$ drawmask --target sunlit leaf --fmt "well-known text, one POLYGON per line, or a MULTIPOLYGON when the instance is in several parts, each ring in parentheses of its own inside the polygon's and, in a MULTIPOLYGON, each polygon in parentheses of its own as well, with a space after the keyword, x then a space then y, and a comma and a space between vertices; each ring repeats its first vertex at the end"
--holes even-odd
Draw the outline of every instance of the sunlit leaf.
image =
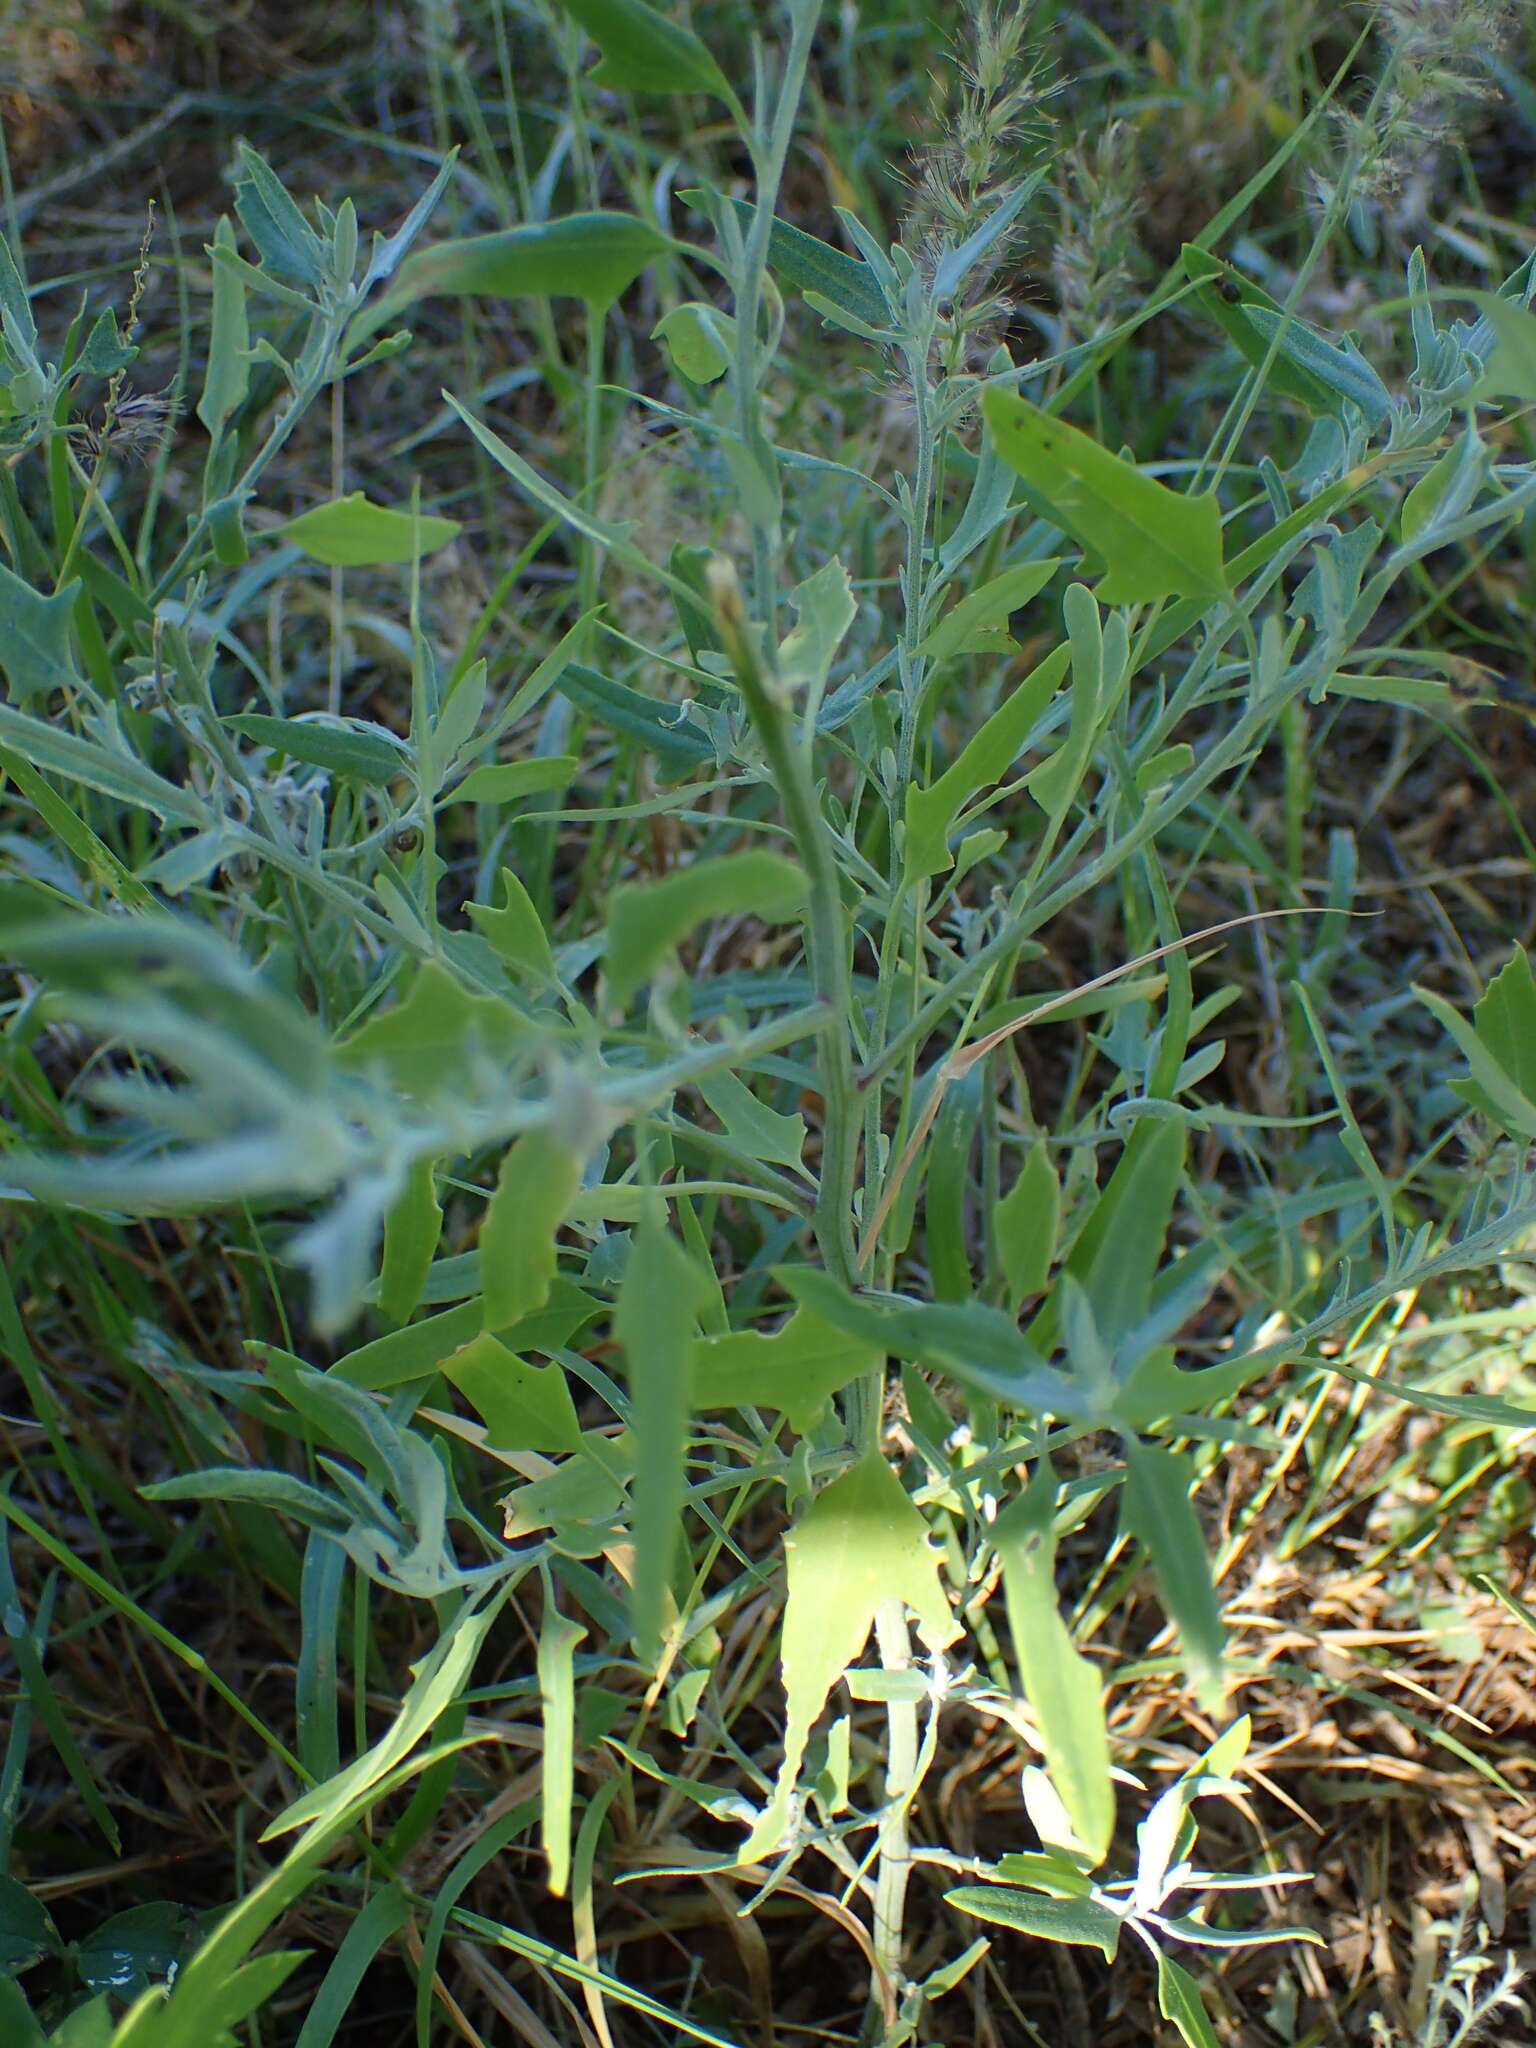
POLYGON ((1052 1783, 1064 1803, 1074 1834, 1094 1866, 1104 1860, 1114 1827, 1114 1800, 1101 1680, 1097 1668, 1078 1651, 1061 1617, 1055 1579, 1054 1476, 1043 1459, 1035 1481, 997 1518, 991 1538, 1002 1565, 1010 1632, 1026 1698, 1035 1716, 1052 1783))
POLYGON ((899 1601, 915 1615, 924 1640, 938 1649, 958 1634, 926 1524, 882 1454, 874 1452, 822 1491, 786 1540, 786 1601, 780 1654, 787 1702, 784 1755, 773 1798, 741 1852, 743 1862, 761 1861, 780 1841, 811 1730, 836 1682, 863 1652, 880 1605, 899 1601))

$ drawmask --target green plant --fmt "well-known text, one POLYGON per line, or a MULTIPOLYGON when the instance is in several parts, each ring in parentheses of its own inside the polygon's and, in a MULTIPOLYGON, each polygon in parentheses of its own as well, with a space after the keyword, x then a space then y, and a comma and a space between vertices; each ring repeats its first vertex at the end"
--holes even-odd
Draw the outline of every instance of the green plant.
MULTIPOLYGON (((1121 301, 1124 219, 1098 206, 1112 274, 1033 362, 999 339, 1009 264, 1050 189, 1038 85, 1016 22, 982 9, 958 148, 930 155, 895 236, 842 208, 847 253, 780 216, 822 9, 788 0, 743 97, 702 35, 638 0, 583 0, 552 26, 572 90, 701 98, 752 170, 741 194, 701 147, 686 229, 607 204, 587 163, 571 211, 417 245, 457 159, 364 260, 351 201, 306 211, 254 149, 240 153, 234 211, 211 243, 201 468, 184 531, 124 520, 125 385, 139 314, 78 316, 51 360, 17 262, 0 258, 6 363, 0 750, 22 827, 0 912, 18 978, 5 1036, 8 1201, 33 1250, 167 1216, 215 1217, 222 1257, 261 1277, 222 1371, 117 1310, 114 1336, 167 1407, 179 1465, 127 1496, 168 1548, 184 1501, 252 1546, 298 1622, 294 1746, 243 1710, 296 1793, 262 1838, 298 1837, 165 1986, 61 2024, 119 2047, 233 2038, 302 1960, 255 1948, 349 1842, 338 1891, 358 1913, 297 2038, 330 2040, 363 1969, 418 1917, 416 2037, 430 2039, 438 1950, 451 1937, 507 1949, 603 2002, 708 2041, 722 2034, 599 1964, 591 1894, 605 1830, 624 1829, 632 1876, 699 1870, 767 1901, 819 1857, 865 1939, 870 2042, 915 2042, 985 1953, 954 1921, 938 1963, 915 1963, 913 1877, 929 1867, 991 1879, 947 1894, 958 1912, 1113 1953, 1126 1926, 1155 1954, 1161 2009, 1191 2044, 1214 2038, 1197 1982, 1166 1948, 1275 1938, 1166 1908, 1174 1891, 1251 1885, 1191 1864, 1194 1798, 1231 1790, 1241 1721, 1140 1819, 1137 1876, 1114 1880, 1116 1754, 1105 1674, 1062 1617, 1057 1547, 1093 1523, 1105 1568, 1150 1559, 1198 1708, 1224 1716, 1237 1673, 1195 1491, 1205 1460, 1253 1434, 1239 1399, 1282 1365, 1501 1428, 1530 1426, 1522 1405, 1365 1371, 1354 1359, 1387 1304, 1505 1256, 1536 1224, 1523 1150, 1536 1136, 1536 987, 1518 950, 1465 1018, 1432 986, 1405 1041, 1437 1021, 1470 1069, 1388 1165, 1338 1050, 1360 874, 1348 835, 1332 841, 1321 903, 1302 899, 1309 723, 1357 702, 1444 713, 1451 685, 1414 674, 1409 598, 1428 558, 1503 545, 1536 498, 1493 405, 1532 396, 1531 263, 1451 320, 1417 252, 1379 363, 1302 311, 1366 167, 1363 140, 1337 175, 1282 297, 1217 253, 1301 145, 1301 122, 1132 310, 1121 301), (428 581, 468 521, 341 487, 347 385, 393 373, 441 300, 517 308, 565 433, 565 474, 489 424, 487 393, 444 391, 495 514, 532 522, 526 546, 454 633, 428 581), (923 1835, 922 1798, 955 1715, 1014 1727, 1039 1850, 974 1868, 923 1835), (1154 315, 1221 337, 1218 402, 1188 446, 1120 453, 1113 383, 1154 315), (1293 1064, 1288 1100, 1258 1111, 1222 1098, 1220 1020, 1244 993, 1201 949, 1271 915, 1286 958, 1274 1027, 1293 1064), (538 1725, 543 1776, 433 1893, 410 1862, 477 1761, 486 1690, 538 1725), (817 322, 903 410, 891 477, 794 439, 793 384, 817 322), (1191 916, 1207 855, 1274 754, 1285 822, 1266 911, 1191 916), (723 1639, 777 1578, 783 1536, 778 1763, 739 1738, 723 1639), (534 1827, 575 1953, 458 1903, 479 1863, 534 1827), (378 572, 409 705, 344 714, 349 578, 378 572), (239 630, 268 587, 324 569, 324 647, 297 686, 239 630), (319 401, 330 400, 328 496, 284 517, 262 496, 319 401), (674 385, 610 388, 616 310, 641 284, 674 385), (378 1603, 415 1641, 417 1675, 389 1732, 367 1739, 378 1603), (616 518, 614 474, 641 505, 655 464, 622 434, 642 414, 674 434, 685 479, 650 521, 616 518), (1440 1160, 1470 1108, 1499 1134, 1459 1209, 1440 1160), (506 609, 542 548, 563 578, 528 634, 500 639, 506 609), (529 1601, 530 1669, 481 1675, 515 1601, 529 1601), (583 375, 561 362, 551 300, 581 304, 583 375), (101 429, 75 418, 87 378, 111 380, 101 429), (1067 1024, 1072 1047, 1042 1066, 1024 1049, 1067 1024), (1002 1583, 1006 1648, 977 1589, 1002 1583), (1016 992, 1037 961, 1059 986, 1016 992), (685 1770, 657 1736, 694 1738, 685 1770), (575 24, 602 54, 581 74, 575 24)), ((47 1611, 18 1624, 29 1702, 110 1841, 113 1821, 46 1678, 47 1611)), ((14 1309, 6 1338, 58 1472, 97 1531, 102 1506, 14 1309)), ((153 1620, 105 1545, 101 1570, 12 1501, 11 1525, 135 1630, 153 1620)))

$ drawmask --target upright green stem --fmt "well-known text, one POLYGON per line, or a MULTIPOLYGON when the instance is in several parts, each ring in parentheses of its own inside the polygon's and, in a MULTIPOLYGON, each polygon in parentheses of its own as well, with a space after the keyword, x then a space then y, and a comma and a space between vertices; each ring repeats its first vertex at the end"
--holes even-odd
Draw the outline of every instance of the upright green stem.
MULTIPOLYGON (((879 1859, 873 1915, 873 1945, 877 1965, 898 1994, 902 1987, 905 1901, 912 1864, 907 1817, 919 1780, 918 1710, 911 1700, 893 1700, 887 1708, 886 1805, 879 1827, 879 1859)), ((875 1632, 883 1670, 893 1672, 906 1671, 911 1665, 911 1635, 900 1599, 882 1602, 875 1614, 875 1632)), ((865 2037, 878 2040, 883 2032, 873 1997, 865 2037)))
MULTIPOLYGON (((771 122, 766 115, 766 86, 758 102, 748 140, 755 174, 755 213, 745 241, 741 274, 735 281, 737 342, 734 375, 737 432, 746 461, 767 453, 760 422, 761 349, 758 332, 769 243, 777 197, 794 132, 815 30, 821 13, 821 0, 796 0, 791 9, 791 36, 771 122)), ((766 526, 753 520, 753 598, 759 614, 771 628, 776 607, 775 576, 775 538, 766 526)))
POLYGON ((788 705, 775 679, 764 674, 751 641, 735 576, 718 576, 713 587, 718 620, 754 728, 806 875, 810 966, 816 996, 832 1010, 834 1022, 818 1043, 824 1114, 819 1184, 813 1215, 816 1239, 827 1270, 847 1285, 857 1278, 852 1205, 858 1146, 859 1107, 850 1028, 853 999, 848 932, 830 840, 811 771, 809 743, 798 738, 788 705))
MULTIPOLYGON (((595 512, 601 457, 602 409, 600 392, 604 371, 604 310, 590 301, 586 308, 586 358, 583 481, 582 501, 587 510, 595 512)), ((582 541, 579 569, 579 610, 584 616, 596 601, 600 559, 598 544, 586 535, 582 541)))

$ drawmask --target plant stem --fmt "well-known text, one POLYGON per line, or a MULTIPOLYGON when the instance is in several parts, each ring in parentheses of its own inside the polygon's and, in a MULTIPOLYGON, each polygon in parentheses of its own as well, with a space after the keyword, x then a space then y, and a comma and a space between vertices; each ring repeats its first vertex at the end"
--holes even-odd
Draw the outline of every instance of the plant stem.
MULTIPOLYGON (((873 1914, 873 1948, 878 1967, 897 1994, 902 1989, 905 1903, 912 1862, 906 1815, 918 1783, 918 1709, 914 1701, 892 1700, 887 1707, 886 1807, 881 1818, 878 1841, 879 1858, 873 1914)), ((875 1632, 883 1670, 902 1673, 912 1666, 909 1628, 900 1599, 881 1602, 875 1614, 875 1632)), ((864 2028, 866 2042, 879 2041, 884 2031, 874 1986, 864 2028)))
POLYGON ((817 1242, 828 1272, 850 1286, 856 1279, 853 1197, 858 1147, 859 1101, 854 1072, 850 1024, 853 1002, 848 930, 830 838, 811 771, 808 743, 798 739, 788 706, 775 679, 765 676, 753 648, 734 575, 715 579, 717 619, 788 826, 806 873, 810 968, 814 990, 837 1020, 820 1041, 819 1064, 824 1109, 821 1166, 813 1219, 817 1242))

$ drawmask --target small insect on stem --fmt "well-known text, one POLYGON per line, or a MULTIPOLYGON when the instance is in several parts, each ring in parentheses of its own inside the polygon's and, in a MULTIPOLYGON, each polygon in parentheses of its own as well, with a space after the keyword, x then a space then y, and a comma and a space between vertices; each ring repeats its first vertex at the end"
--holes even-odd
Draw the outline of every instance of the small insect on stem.
POLYGON ((1220 297, 1228 304, 1235 305, 1242 303, 1241 287, 1235 279, 1228 275, 1224 275, 1218 280, 1217 289, 1220 297))

